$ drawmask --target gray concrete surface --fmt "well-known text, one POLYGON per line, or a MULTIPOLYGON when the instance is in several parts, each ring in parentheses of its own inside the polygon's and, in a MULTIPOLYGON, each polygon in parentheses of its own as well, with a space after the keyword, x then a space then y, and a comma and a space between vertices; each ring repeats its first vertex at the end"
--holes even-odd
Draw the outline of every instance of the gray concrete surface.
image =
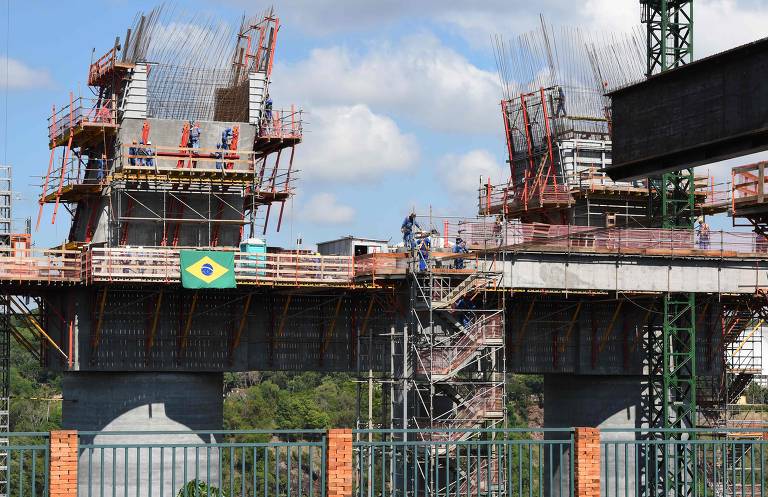
POLYGON ((500 286, 517 289, 538 289, 570 291, 596 290, 630 292, 681 292, 753 294, 756 288, 768 286, 768 266, 755 259, 721 258, 714 257, 710 258, 657 257, 653 256, 550 253, 521 252, 508 254, 503 265, 503 278, 500 286))
POLYGON ((101 495, 102 490, 109 494, 138 496, 161 495, 173 497, 186 482, 197 479, 219 487, 219 449, 209 444, 216 441, 214 436, 196 431, 221 430, 223 417, 222 375, 205 373, 65 373, 63 380, 63 428, 81 430, 79 468, 79 491, 84 495, 101 495), (178 433, 152 434, 109 434, 109 432, 137 432, 157 431, 178 433))
MULTIPOLYGON (((603 446, 603 461, 607 460, 608 467, 616 467, 620 471, 602 476, 602 495, 607 495, 606 489, 611 488, 611 495, 634 496, 635 483, 640 465, 633 446, 617 442, 635 439, 635 434, 629 430, 642 427, 639 417, 643 395, 644 376, 593 376, 546 374, 544 378, 544 396, 546 400, 544 412, 544 427, 549 428, 574 427, 596 427, 602 430, 623 428, 629 431, 601 432, 602 442, 614 442, 603 446)), ((567 451, 560 457, 554 457, 551 465, 545 464, 547 474, 560 475, 561 468, 569 468, 571 454, 567 451)), ((553 485, 551 497, 564 497, 568 495, 566 487, 560 495, 560 485, 553 485)), ((561 434, 546 433, 546 439, 562 438, 561 434)), ((563 475, 568 473, 563 469, 563 475)))

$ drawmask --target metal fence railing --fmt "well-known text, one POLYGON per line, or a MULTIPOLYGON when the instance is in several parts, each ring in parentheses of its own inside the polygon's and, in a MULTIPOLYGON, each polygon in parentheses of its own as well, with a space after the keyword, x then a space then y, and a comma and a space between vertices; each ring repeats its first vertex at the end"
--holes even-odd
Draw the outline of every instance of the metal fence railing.
POLYGON ((356 497, 405 496, 428 495, 434 497, 467 497, 481 495, 504 495, 524 497, 572 497, 574 489, 573 480, 573 432, 569 430, 490 429, 486 430, 354 430, 353 455, 354 480, 353 493, 356 497), (450 432, 470 433, 474 438, 453 437, 450 432))
POLYGON ((190 432, 80 432, 79 479, 79 497, 232 497, 239 496, 324 497, 326 468, 326 433, 322 431, 275 431, 190 432))
POLYGON ((699 430, 688 430, 684 432, 672 430, 662 430, 655 432, 621 429, 603 429, 601 444, 601 497, 628 497, 674 495, 688 495, 694 497, 760 497, 765 483, 765 472, 768 456, 768 440, 762 440, 762 433, 747 429, 699 430))
POLYGON ((0 493, 8 497, 47 497, 49 493, 49 454, 48 433, 28 432, 30 433, 10 433, 5 436, 7 440, 7 446, 0 446, 0 493))

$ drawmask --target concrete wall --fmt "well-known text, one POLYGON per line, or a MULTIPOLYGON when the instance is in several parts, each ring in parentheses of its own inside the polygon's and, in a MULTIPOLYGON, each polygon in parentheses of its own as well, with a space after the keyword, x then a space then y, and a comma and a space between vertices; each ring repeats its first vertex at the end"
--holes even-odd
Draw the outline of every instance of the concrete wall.
POLYGON ((567 253, 564 249, 554 252, 527 252, 509 253, 504 261, 502 286, 507 288, 576 291, 670 292, 754 294, 757 288, 768 286, 768 267, 757 264, 757 259, 685 257, 615 254, 587 254, 575 252, 567 253))
MULTIPOLYGON (((645 376, 591 376, 547 374, 544 378, 544 396, 546 400, 544 412, 544 428, 556 428, 578 426, 599 428, 603 430, 612 428, 641 428, 640 416, 645 376)), ((606 488, 614 489, 617 484, 622 496, 625 488, 632 490, 630 495, 634 495, 636 471, 625 472, 605 474, 601 482, 604 496, 606 488)), ((636 468, 638 462, 633 451, 625 455, 623 450, 605 453, 609 467, 624 468, 636 468)), ((562 468, 569 468, 571 455, 567 452, 561 457, 553 457, 552 467, 545 463, 547 474, 557 475, 562 468)), ((607 432, 603 431, 601 437, 603 441, 632 439, 634 435, 628 431, 607 432)), ((566 488, 561 496, 558 488, 552 488, 552 497, 563 497, 568 495, 566 488)), ((562 438, 561 434, 546 433, 546 439, 562 438)))
MULTIPOLYGON (((520 293, 507 300, 506 320, 508 369, 518 373, 567 373, 583 375, 619 375, 644 374, 648 332, 661 328, 663 301, 661 297, 635 296, 617 299, 613 294, 594 297, 575 295, 569 296, 546 296, 520 293)), ((732 301, 728 298, 701 294, 697 298, 696 310, 697 320, 697 373, 705 375, 720 374, 722 363, 717 360, 721 334, 721 310, 732 301)))
MULTIPOLYGON (((116 219, 120 217, 145 218, 140 221, 131 221, 125 240, 125 245, 140 246, 156 246, 162 243, 164 228, 168 238, 172 238, 178 223, 162 223, 161 218, 177 218, 193 220, 181 224, 177 244, 181 246, 210 246, 215 224, 204 220, 217 218, 227 221, 239 221, 242 217, 244 187, 196 185, 190 188, 177 189, 174 193, 175 198, 167 193, 167 188, 156 187, 152 192, 149 184, 140 185, 117 185, 123 188, 138 190, 129 192, 131 199, 117 188, 92 205, 80 204, 80 219, 73 233, 75 240, 84 240, 86 227, 93 208, 99 211, 91 218, 94 224, 92 242, 117 246, 122 238, 121 226, 116 219)), ((126 155, 133 140, 141 140, 143 122, 150 123, 150 139, 153 149, 178 148, 185 122, 181 120, 147 119, 126 119, 121 120, 114 151, 109 152, 109 156, 118 158, 113 162, 114 169, 128 163, 126 155)), ((237 126, 239 130, 239 150, 251 152, 257 129, 255 125, 239 122, 201 122, 200 149, 215 150, 225 129, 237 126)), ((240 241, 240 224, 221 224, 218 229, 218 246, 236 246, 240 241)), ((155 159, 155 165, 160 169, 176 169, 177 159, 155 159)), ((216 169, 216 160, 201 160, 196 163, 197 168, 216 169)), ((250 165, 246 162, 233 163, 233 170, 248 170, 250 165)), ((249 159, 251 155, 241 154, 240 159, 249 159)))
MULTIPOLYGON (((386 336, 382 338, 400 318, 383 310, 378 300, 366 322, 366 330, 376 338, 371 343, 373 350, 368 352, 368 339, 363 340, 358 351, 358 335, 363 325, 371 296, 365 292, 353 292, 287 296, 281 292, 251 288, 235 290, 202 291, 199 295, 186 337, 186 347, 181 346, 180 340, 185 328, 194 293, 177 287, 164 289, 158 322, 151 347, 147 344, 158 297, 157 288, 109 290, 96 341, 99 302, 102 294, 97 288, 90 288, 49 295, 48 333, 67 350, 70 341, 69 330, 55 314, 66 315, 71 304, 76 315, 72 344, 74 369, 92 371, 207 371, 295 370, 356 371, 358 357, 364 366, 371 360, 378 372, 385 367, 388 348, 386 336), (249 293, 253 293, 238 347, 230 351, 244 311, 244 303, 249 293), (342 302, 337 316, 336 309, 340 298, 342 302)), ((52 355, 49 367, 66 369, 67 363, 52 355)))
POLYGON ((762 89, 768 70, 768 39, 763 39, 661 74, 635 85, 622 88, 612 94, 613 147, 614 165, 608 168, 609 174, 616 177, 640 177, 659 173, 665 167, 678 169, 716 162, 731 157, 748 154, 768 147, 765 116, 768 112, 768 98, 762 89))
POLYGON ((199 478, 218 486, 218 468, 219 452, 214 446, 199 450, 179 448, 153 448, 148 445, 201 444, 216 442, 212 435, 192 433, 196 431, 221 430, 223 421, 222 374, 179 373, 64 373, 62 388, 63 398, 63 428, 80 430, 80 455, 78 469, 80 491, 97 496, 102 488, 116 491, 117 495, 148 495, 151 487, 153 495, 173 495, 188 481, 194 478, 196 468, 207 469, 209 460, 212 472, 199 478), (130 432, 134 431, 172 431, 178 434, 112 435, 105 432, 130 432), (159 474, 161 465, 165 476, 163 481, 149 482, 150 474, 159 474), (113 449, 113 446, 127 445, 144 445, 140 447, 113 449))

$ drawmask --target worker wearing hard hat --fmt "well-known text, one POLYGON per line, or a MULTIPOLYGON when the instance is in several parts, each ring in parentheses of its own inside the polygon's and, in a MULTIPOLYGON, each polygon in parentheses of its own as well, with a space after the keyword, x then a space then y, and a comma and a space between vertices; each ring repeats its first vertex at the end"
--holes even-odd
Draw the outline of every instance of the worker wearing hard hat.
POLYGON ((416 213, 411 212, 404 220, 401 226, 401 231, 403 235, 403 241, 405 246, 407 250, 411 250, 414 246, 413 229, 422 229, 416 220, 416 213))

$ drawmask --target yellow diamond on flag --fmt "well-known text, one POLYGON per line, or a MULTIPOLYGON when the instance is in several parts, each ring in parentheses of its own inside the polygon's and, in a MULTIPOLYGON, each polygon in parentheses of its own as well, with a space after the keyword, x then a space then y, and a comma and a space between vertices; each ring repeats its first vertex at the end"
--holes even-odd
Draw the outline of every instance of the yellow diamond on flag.
POLYGON ((186 271, 193 276, 209 284, 229 272, 227 268, 218 263, 208 256, 204 256, 194 263, 185 268, 186 271))

